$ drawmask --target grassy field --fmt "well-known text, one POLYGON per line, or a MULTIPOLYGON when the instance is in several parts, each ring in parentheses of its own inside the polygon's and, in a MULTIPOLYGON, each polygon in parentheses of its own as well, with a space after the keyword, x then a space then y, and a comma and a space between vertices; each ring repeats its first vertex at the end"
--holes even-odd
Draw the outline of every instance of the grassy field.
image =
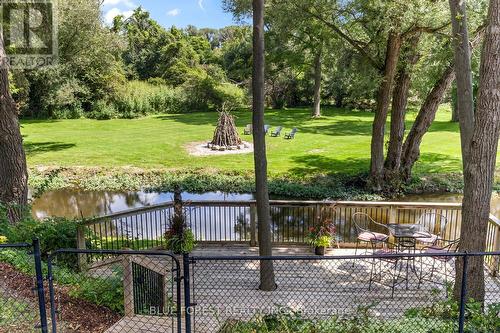
MULTIPOLYGON (((253 154, 200 157, 190 156, 185 149, 186 143, 210 141, 217 121, 217 112, 176 115, 160 115, 131 120, 114 120, 102 121, 85 119, 75 120, 27 120, 22 122, 22 132, 24 136, 29 166, 97 166, 108 167, 131 166, 143 168, 217 168, 223 170, 253 170, 253 154)), ((270 174, 292 173, 296 175, 335 172, 350 174, 366 171, 369 165, 371 125, 373 117, 372 113, 330 108, 323 110, 324 117, 317 119, 310 118, 308 109, 295 109, 266 112, 266 123, 275 127, 281 125, 288 129, 298 126, 299 132, 295 140, 289 141, 282 138, 267 138, 270 174)), ((461 163, 458 125, 449 122, 451 115, 448 107, 442 107, 439 112, 436 120, 423 142, 421 159, 416 168, 417 174, 442 173, 461 171, 461 163)), ((234 112, 240 132, 251 120, 251 113, 247 111, 234 112)), ((408 130, 415 115, 410 113, 407 125, 408 130)), ((241 136, 245 140, 251 140, 251 136, 241 136)))

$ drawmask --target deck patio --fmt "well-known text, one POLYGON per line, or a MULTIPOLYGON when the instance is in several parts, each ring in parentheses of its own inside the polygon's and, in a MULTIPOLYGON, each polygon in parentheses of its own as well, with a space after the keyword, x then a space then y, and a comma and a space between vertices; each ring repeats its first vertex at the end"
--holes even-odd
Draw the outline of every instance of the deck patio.
MULTIPOLYGON (((196 250, 193 254, 197 258, 192 270, 193 294, 193 302, 197 304, 193 322, 200 332, 217 332, 224 322, 236 320, 249 320, 257 316, 276 313, 282 309, 292 312, 301 312, 306 319, 325 319, 335 316, 351 316, 359 315, 365 310, 377 319, 389 320, 401 318, 408 309, 426 307, 446 298, 444 270, 440 270, 429 279, 419 286, 417 274, 410 269, 408 273, 408 287, 406 287, 406 269, 404 261, 393 296, 391 297, 392 280, 386 269, 382 270, 382 278, 369 288, 370 274, 373 261, 336 259, 320 260, 298 260, 274 261, 277 290, 272 292, 259 291, 259 262, 252 260, 207 260, 199 260, 204 256, 254 256, 258 254, 258 248, 242 246, 223 247, 217 246, 205 247, 196 250)), ((500 302, 500 281, 487 274, 487 304, 500 302)), ((311 254, 311 249, 307 247, 276 247, 273 255, 299 256, 311 254)), ((327 255, 335 257, 353 255, 354 249, 330 249, 327 255)), ((453 279, 454 272, 449 273, 449 278, 453 279)), ((431 260, 426 258, 423 267, 431 260)), ((419 270, 418 260, 415 264, 419 270)), ((453 269, 450 264, 447 269, 453 269)))

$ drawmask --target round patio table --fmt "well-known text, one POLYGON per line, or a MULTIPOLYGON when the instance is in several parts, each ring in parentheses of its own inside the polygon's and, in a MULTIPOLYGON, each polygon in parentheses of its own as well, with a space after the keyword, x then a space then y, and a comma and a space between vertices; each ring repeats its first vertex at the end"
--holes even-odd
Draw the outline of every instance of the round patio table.
MULTIPOLYGON (((426 238, 431 236, 431 234, 425 230, 424 226, 420 224, 387 224, 388 228, 391 234, 395 239, 397 253, 404 253, 415 254, 416 250, 417 238, 426 238)), ((406 285, 407 290, 409 286, 409 274, 410 268, 413 272, 417 273, 415 262, 415 257, 411 256, 405 257, 399 259, 406 261, 406 275, 405 279, 406 285)))

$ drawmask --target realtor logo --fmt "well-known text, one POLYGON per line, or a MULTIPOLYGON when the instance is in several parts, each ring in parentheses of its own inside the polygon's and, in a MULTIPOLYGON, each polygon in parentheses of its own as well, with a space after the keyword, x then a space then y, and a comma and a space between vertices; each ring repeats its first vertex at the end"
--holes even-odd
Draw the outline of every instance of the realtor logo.
POLYGON ((6 54, 6 59, 2 59, 0 66, 4 67, 29 69, 52 65, 57 61, 57 32, 55 4, 53 0, 0 0, 1 16, 1 31, 3 36, 6 54))

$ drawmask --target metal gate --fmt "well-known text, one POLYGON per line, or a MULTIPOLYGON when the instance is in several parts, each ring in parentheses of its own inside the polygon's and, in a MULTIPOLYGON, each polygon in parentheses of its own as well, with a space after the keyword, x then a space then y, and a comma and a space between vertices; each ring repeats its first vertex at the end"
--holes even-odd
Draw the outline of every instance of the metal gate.
POLYGON ((0 244, 0 333, 21 332, 47 332, 48 327, 45 300, 40 249, 38 240, 34 240, 32 244, 25 243, 15 244, 0 244), (13 262, 21 259, 27 261, 34 269, 34 276, 17 270, 13 262))
POLYGON ((48 257, 48 275, 50 296, 52 332, 103 332, 107 333, 147 331, 181 333, 182 310, 181 293, 181 271, 178 259, 169 252, 156 251, 102 250, 58 250, 48 257))

